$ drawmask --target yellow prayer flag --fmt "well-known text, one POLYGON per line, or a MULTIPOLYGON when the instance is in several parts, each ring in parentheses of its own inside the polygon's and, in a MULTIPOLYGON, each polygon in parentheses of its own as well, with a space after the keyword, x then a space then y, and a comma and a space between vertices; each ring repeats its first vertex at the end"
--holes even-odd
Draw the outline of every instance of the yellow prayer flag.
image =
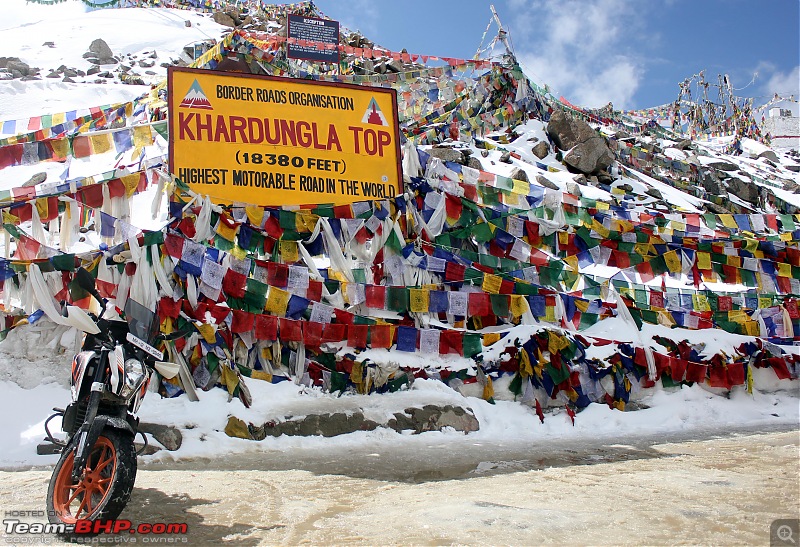
POLYGON ((564 257, 563 260, 569 267, 573 272, 578 272, 579 266, 579 261, 577 255, 569 255, 571 256, 564 257))
POLYGON ((513 317, 519 317, 526 312, 529 308, 527 301, 523 295, 515 294, 511 295, 510 304, 510 312, 513 317))
POLYGON ((3 224, 20 225, 20 218, 10 213, 5 210, 4 209, 2 213, 3 219, 3 224))
POLYGON ((779 235, 780 240, 784 242, 788 242, 792 241, 794 235, 790 232, 786 232, 788 233, 783 233, 779 235))
POLYGON ((757 321, 746 321, 743 325, 745 329, 746 334, 750 336, 760 336, 760 329, 757 321))
POLYGON ((500 333, 494 332, 496 333, 487 333, 483 335, 482 340, 482 344, 485 348, 499 341, 501 337, 500 333))
POLYGON ((516 194, 527 196, 529 192, 530 188, 530 183, 526 181, 519 180, 513 179, 513 187, 512 192, 516 194))
POLYGON ((258 227, 260 227, 264 216, 264 208, 257 206, 246 206, 245 209, 246 214, 251 225, 258 227))
POLYGON ((409 288, 409 307, 411 312, 420 313, 428 312, 429 308, 429 292, 427 289, 415 288, 409 288))
POLYGON ((216 331, 213 325, 205 323, 196 322, 195 325, 198 331, 207 343, 212 344, 216 342, 216 331))
POLYGON ((139 184, 141 175, 140 173, 135 173, 120 178, 126 190, 126 196, 129 198, 133 196, 139 184))
POLYGON ((567 232, 559 231, 558 234, 558 240, 560 245, 568 245, 569 241, 569 235, 567 232))
POLYGON ((727 265, 733 266, 737 268, 741 268, 742 266, 742 258, 738 256, 731 255, 727 255, 727 265))
POLYGON ((591 303, 589 300, 585 300, 580 298, 574 298, 573 302, 577 309, 583 313, 587 312, 589 308, 591 303))
POLYGON ((604 211, 609 210, 610 206, 610 204, 605 202, 597 202, 595 206, 595 208, 599 211, 604 211))
POLYGON ((94 154, 99 154, 107 152, 111 150, 111 134, 103 134, 101 135, 95 135, 90 137, 92 149, 94 154))
POLYGON ((595 219, 593 219, 591 229, 598 233, 601 237, 606 238, 609 236, 610 232, 611 231, 606 228, 599 222, 595 219))
POLYGON ((778 270, 777 274, 782 277, 792 277, 792 268, 791 264, 785 263, 777 263, 777 270, 778 270))
POLYGON ((533 375, 533 370, 528 352, 523 347, 520 351, 520 375, 524 378, 533 375))
POLYGON ((221 237, 229 241, 234 241, 236 232, 236 227, 231 227, 221 220, 219 220, 215 229, 216 233, 221 237))
POLYGON ((49 211, 49 207, 48 198, 36 198, 36 206, 37 212, 40 218, 47 218, 49 211))
POLYGON ((284 263, 293 263, 299 261, 299 251, 298 246, 296 241, 280 240, 280 254, 282 259, 284 263))
POLYGON ((70 147, 68 139, 64 138, 59 139, 54 139, 48 142, 52 145, 54 153, 54 158, 62 159, 67 157, 70 152, 70 147))
POLYGON ((153 139, 150 126, 140 126, 134 126, 133 135, 133 144, 135 148, 149 146, 153 143, 153 139))
POLYGON ((62 124, 66 122, 66 113, 57 113, 52 115, 52 123, 53 125, 57 125, 62 124))
POLYGON ((697 311, 711 311, 710 305, 707 299, 706 295, 700 294, 692 294, 693 304, 693 309, 697 311))
POLYGON ((553 306, 546 305, 545 308, 545 321, 548 322, 555 322, 555 307, 553 306))
POLYGON ((720 220, 725 227, 734 229, 738 229, 738 225, 735 220, 732 214, 721 214, 719 216, 720 220))
POLYGON ((749 239, 745 239, 745 250, 752 252, 756 251, 758 249, 759 241, 755 239, 753 239, 747 238, 749 239))
POLYGON ((502 282, 502 277, 492 274, 486 273, 484 275, 482 286, 482 290, 488 293, 493 294, 499 294, 500 289, 502 282))
POLYGON ((266 303, 265 308, 266 311, 274 315, 281 316, 285 315, 291 293, 288 292, 273 286, 270 286, 266 303))
POLYGON ((682 264, 681 259, 676 250, 672 250, 664 254, 663 256, 669 271, 674 273, 682 271, 682 264))
POLYGON ((234 245, 233 249, 231 249, 230 253, 236 258, 240 260, 245 260, 248 256, 248 252, 237 245, 234 245))
POLYGON ((295 225, 298 232, 313 232, 316 226, 319 216, 306 211, 299 211, 295 216, 295 225))
POLYGON ((768 308, 772 307, 773 303, 773 299, 770 297, 759 297, 758 302, 758 307, 762 309, 764 308, 768 308))
POLYGON ((697 255, 697 268, 701 270, 708 270, 712 269, 711 257, 710 253, 702 252, 697 252, 696 257, 697 255))

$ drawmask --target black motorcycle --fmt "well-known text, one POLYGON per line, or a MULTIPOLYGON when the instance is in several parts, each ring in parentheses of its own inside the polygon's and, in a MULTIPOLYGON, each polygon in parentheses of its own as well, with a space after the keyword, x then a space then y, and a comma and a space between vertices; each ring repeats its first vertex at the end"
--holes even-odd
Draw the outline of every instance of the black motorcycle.
MULTIPOLYGON (((51 475, 47 497, 48 516, 51 523, 69 525, 81 520, 95 521, 116 519, 130 499, 137 470, 137 454, 134 444, 139 421, 135 415, 147 391, 153 368, 169 379, 178 373, 177 365, 162 362, 163 353, 148 343, 154 341, 155 313, 129 298, 124 309, 125 321, 105 319, 106 302, 96 290, 95 281, 89 272, 82 268, 76 272, 76 283, 99 302, 102 310, 97 317, 74 306, 65 306, 63 315, 66 323, 85 332, 81 350, 72 361, 71 388, 72 402, 64 409, 54 408, 55 413, 45 422, 46 440, 61 448, 61 456, 51 475), (60 415, 66 440, 57 439, 50 433, 48 422, 60 415)), ((142 434, 146 446, 146 437, 142 434)))

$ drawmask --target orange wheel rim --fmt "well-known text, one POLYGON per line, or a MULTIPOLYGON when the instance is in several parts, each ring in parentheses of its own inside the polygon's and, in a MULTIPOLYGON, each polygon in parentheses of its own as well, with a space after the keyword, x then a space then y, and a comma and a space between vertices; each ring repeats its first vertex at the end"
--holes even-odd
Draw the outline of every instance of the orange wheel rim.
POLYGON ((82 476, 77 482, 73 482, 71 476, 74 461, 75 449, 68 455, 57 476, 53 494, 53 504, 55 512, 61 521, 67 523, 73 523, 80 519, 90 519, 110 494, 111 483, 117 466, 116 450, 112 442, 104 436, 100 436, 93 447, 89 456, 82 476))

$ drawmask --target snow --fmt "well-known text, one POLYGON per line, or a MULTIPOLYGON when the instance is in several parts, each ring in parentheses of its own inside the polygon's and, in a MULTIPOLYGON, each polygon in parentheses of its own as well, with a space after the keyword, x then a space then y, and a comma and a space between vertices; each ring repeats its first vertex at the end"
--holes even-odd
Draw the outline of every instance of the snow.
MULTIPOLYGON (((238 399, 228 402, 226 390, 199 391, 200 402, 191 402, 184 396, 166 400, 150 392, 140 411, 141 420, 181 427, 185 443, 177 452, 162 451, 144 461, 165 461, 269 450, 290 452, 295 447, 368 446, 392 447, 402 443, 447 443, 464 436, 458 432, 428 433, 417 438, 385 430, 355 433, 334 438, 285 436, 256 442, 230 438, 223 431, 230 415, 255 423, 315 412, 364 412, 368 419, 382 420, 408 407, 429 404, 453 404, 471 407, 480 423, 480 431, 469 434, 475 442, 500 443, 512 440, 611 439, 620 434, 665 433, 712 427, 743 426, 797 426, 799 418, 798 380, 778 384, 772 370, 755 370, 756 388, 752 395, 736 386, 728 399, 700 386, 666 389, 659 387, 643 392, 640 402, 649 407, 635 412, 621 412, 594 403, 577 416, 574 427, 562 408, 549 411, 543 425, 530 407, 498 396, 495 406, 474 396, 465 396, 436 380, 417 380, 410 390, 371 396, 347 395, 340 397, 287 382, 272 385, 258 380, 244 379, 253 396, 253 407, 246 409, 238 399)), ((167 72, 160 64, 179 57, 184 46, 222 35, 226 29, 205 16, 190 11, 163 9, 129 9, 84 13, 78 2, 59 6, 30 6, 31 12, 13 11, 1 24, 4 56, 15 56, 42 69, 42 75, 62 64, 86 70, 90 64, 81 58, 94 38, 104 38, 116 55, 144 55, 154 51, 158 55, 149 83, 158 83, 167 72), (54 41, 54 47, 43 46, 44 41, 54 41)), ((0 347, 0 468, 53 465, 57 456, 36 456, 36 445, 44 435, 44 422, 54 406, 65 406, 69 401, 68 377, 71 354, 76 350, 77 332, 41 321, 35 325, 13 329, 0 347)), ((144 94, 150 86, 79 83, 72 84, 44 79, 40 81, 0 81, 0 122, 131 100, 144 94)), ((487 170, 508 177, 516 166, 524 169, 532 182, 541 174, 564 190, 574 177, 551 155, 541 160, 532 155, 533 138, 546 141, 543 122, 531 119, 520 130, 521 136, 503 148, 521 155, 509 165, 499 161, 502 150, 491 150, 486 158, 473 148, 487 170), (560 169, 557 173, 538 168, 536 163, 560 169)), ((730 351, 748 338, 720 332, 677 330, 646 324, 640 336, 647 341, 658 335, 705 344, 705 354, 730 351)), ((470 368, 473 361, 459 357, 370 350, 360 355, 376 362, 392 362, 404 367, 470 368)), ((640 173, 637 180, 624 176, 616 185, 627 183, 639 194, 654 187, 679 211, 700 212, 702 201, 640 173)), ((64 164, 44 163, 3 169, 0 179, 0 190, 18 186, 38 172, 46 172, 50 181, 63 173, 64 164)), ((110 153, 71 161, 70 177, 98 175, 127 160, 110 153)), ((150 218, 150 205, 156 194, 152 189, 134 198, 131 223, 141 228, 159 229, 164 217, 150 218)), ((631 329, 619 319, 607 319, 586 330, 583 335, 625 340, 631 329)), ((583 197, 608 201, 612 194, 594 186, 579 185, 583 197)), ((527 338, 538 326, 513 327, 508 340, 527 338)), ((791 193, 774 190, 779 197, 800 207, 800 198, 791 193)), ((586 270, 609 278, 609 268, 595 265, 586 270)), ((488 359, 498 359, 503 349, 501 343, 484 355, 488 359)), ((164 142, 147 151, 150 158, 165 153, 164 142)), ((668 156, 683 159, 686 154, 670 147, 668 156)), ((703 164, 718 161, 717 157, 701 156, 703 164)), ((599 357, 612 346, 592 349, 599 357)), ((12 0, 8 6, 18 8, 22 0, 12 0)), ((652 201, 646 195, 639 208, 652 201)), ((58 431, 56 419, 50 430, 58 431)), ((504 382, 497 382, 498 394, 504 382)))

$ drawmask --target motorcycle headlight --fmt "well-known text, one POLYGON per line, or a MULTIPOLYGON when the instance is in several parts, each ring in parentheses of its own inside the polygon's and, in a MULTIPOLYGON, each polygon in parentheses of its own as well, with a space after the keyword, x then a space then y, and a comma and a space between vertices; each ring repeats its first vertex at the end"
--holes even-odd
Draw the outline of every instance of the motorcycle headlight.
POLYGON ((124 377, 125 385, 123 391, 123 395, 124 397, 136 392, 142 384, 147 379, 147 372, 145 366, 139 360, 131 358, 125 361, 124 366, 124 377))

